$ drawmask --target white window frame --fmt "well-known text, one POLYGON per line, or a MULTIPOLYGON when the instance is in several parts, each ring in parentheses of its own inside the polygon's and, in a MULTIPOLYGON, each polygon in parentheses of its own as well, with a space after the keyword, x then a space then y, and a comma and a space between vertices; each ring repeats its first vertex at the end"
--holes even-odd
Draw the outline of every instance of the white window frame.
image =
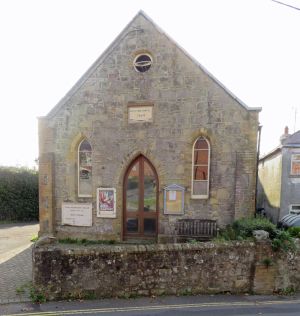
POLYGON ((91 146, 90 142, 85 138, 81 140, 77 148, 77 183, 78 193, 78 197, 92 197, 92 193, 90 194, 80 194, 80 176, 79 178, 80 172, 80 158, 79 154, 81 145, 85 140, 89 142, 90 146, 91 146))
POLYGON ((207 138, 203 136, 198 136, 194 142, 192 149, 192 167, 191 186, 191 198, 194 199, 208 199, 209 197, 209 193, 210 175, 210 158, 211 148, 210 143, 207 138), (195 195, 193 194, 194 190, 194 159, 195 145, 199 138, 203 138, 207 143, 208 145, 208 165, 207 180, 195 180, 201 182, 207 182, 207 194, 205 195, 195 195))
POLYGON ((294 206, 299 207, 299 211, 298 209, 297 212, 298 210, 300 215, 300 204, 291 204, 289 207, 289 213, 292 214, 296 214, 291 212, 296 210, 293 209, 294 206))
POLYGON ((295 156, 299 156, 300 158, 300 153, 295 153, 291 155, 291 164, 290 175, 295 176, 300 176, 300 173, 293 173, 293 163, 296 162, 300 163, 300 159, 296 159, 295 156))

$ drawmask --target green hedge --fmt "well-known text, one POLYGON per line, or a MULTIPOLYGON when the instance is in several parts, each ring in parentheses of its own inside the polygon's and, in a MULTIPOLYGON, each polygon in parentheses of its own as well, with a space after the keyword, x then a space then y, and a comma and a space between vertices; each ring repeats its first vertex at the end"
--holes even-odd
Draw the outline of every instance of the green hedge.
POLYGON ((0 167, 0 221, 29 221, 38 220, 38 175, 37 171, 24 168, 6 167, 0 167))

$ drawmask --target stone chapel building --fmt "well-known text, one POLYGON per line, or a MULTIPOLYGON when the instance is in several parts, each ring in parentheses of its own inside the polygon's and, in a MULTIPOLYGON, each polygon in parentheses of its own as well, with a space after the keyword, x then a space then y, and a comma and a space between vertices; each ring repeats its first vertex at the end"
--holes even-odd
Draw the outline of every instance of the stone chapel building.
POLYGON ((174 225, 177 219, 184 218, 215 219, 221 228, 239 218, 253 215, 255 209, 256 151, 259 108, 250 108, 237 98, 144 14, 140 11, 107 49, 59 103, 44 117, 39 118, 39 177, 40 199, 40 235, 52 234, 60 238, 112 239, 116 240, 145 239, 165 240, 174 233, 174 225))

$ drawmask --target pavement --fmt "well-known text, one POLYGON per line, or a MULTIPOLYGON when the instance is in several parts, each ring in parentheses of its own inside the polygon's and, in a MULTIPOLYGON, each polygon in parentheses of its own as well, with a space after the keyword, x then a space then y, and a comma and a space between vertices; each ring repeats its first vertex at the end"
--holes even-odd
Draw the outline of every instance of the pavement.
POLYGON ((1 224, 0 227, 0 304, 22 302, 26 302, 30 301, 29 295, 30 283, 32 279, 32 242, 29 242, 31 238, 38 233, 39 228, 39 224, 35 223, 16 223, 14 224, 1 224))

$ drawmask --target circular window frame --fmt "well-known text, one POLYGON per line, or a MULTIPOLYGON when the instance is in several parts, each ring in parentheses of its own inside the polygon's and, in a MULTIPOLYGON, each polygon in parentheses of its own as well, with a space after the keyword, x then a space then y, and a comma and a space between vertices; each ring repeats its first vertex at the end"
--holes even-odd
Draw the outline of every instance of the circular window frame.
POLYGON ((151 68, 153 64, 153 56, 152 58, 151 54, 144 52, 137 54, 134 59, 133 62, 133 67, 137 73, 143 73, 148 72, 151 68), (144 71, 139 71, 137 68, 136 62, 138 58, 142 57, 140 56, 146 56, 150 58, 150 63, 149 68, 144 71))

